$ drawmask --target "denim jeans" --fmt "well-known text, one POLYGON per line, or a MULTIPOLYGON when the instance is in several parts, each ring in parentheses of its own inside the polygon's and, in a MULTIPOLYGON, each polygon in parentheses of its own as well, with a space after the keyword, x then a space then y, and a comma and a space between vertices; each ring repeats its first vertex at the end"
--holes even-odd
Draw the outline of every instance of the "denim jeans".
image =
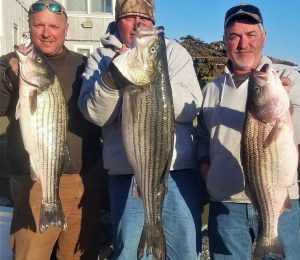
MULTIPOLYGON (((166 196, 164 201, 162 219, 163 217, 163 225, 167 246, 167 259, 176 260, 199 260, 199 255, 201 248, 201 203, 201 197, 199 184, 196 172, 191 170, 181 170, 179 171, 172 171, 168 179, 166 196)), ((125 260, 133 260, 137 259, 137 249, 141 234, 144 222, 144 212, 141 198, 132 196, 132 175, 118 175, 109 177, 109 188, 111 203, 111 210, 113 226, 113 237, 114 259, 125 260)), ((152 259, 152 255, 146 256, 145 253, 143 259, 152 259)))
MULTIPOLYGON (((209 221, 209 245, 211 257, 212 260, 230 259, 231 260, 251 260, 251 254, 253 241, 257 239, 259 222, 258 221, 258 215, 251 204, 242 204, 234 203, 210 202, 209 221)), ((279 219, 278 235, 284 251, 286 260, 300 260, 300 243, 299 220, 299 205, 297 200, 292 200, 292 207, 291 211, 287 211, 282 214, 279 219)), ((264 257, 263 260, 272 259, 278 259, 280 258, 264 257)))

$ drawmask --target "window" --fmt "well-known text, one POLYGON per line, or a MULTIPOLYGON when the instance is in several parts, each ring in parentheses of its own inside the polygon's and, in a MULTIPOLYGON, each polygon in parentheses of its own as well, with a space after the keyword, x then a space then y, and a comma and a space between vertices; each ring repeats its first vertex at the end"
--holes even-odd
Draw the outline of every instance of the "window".
POLYGON ((86 13, 90 14, 99 13, 112 13, 112 0, 66 0, 66 7, 67 11, 79 13, 86 13))
POLYGON ((93 50, 93 47, 92 46, 82 45, 75 45, 74 48, 75 52, 79 53, 87 57, 89 57, 93 50))
POLYGON ((66 5, 67 12, 68 11, 72 11, 80 13, 87 13, 87 1, 89 0, 67 0, 66 5))
POLYGON ((90 0, 91 2, 91 12, 98 12, 111 13, 112 11, 112 1, 110 0, 90 0))

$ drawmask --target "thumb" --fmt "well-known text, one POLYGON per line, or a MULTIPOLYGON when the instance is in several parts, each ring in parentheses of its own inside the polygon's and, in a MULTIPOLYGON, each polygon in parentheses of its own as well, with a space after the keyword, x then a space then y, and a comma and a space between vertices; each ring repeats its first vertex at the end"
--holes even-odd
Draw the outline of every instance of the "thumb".
POLYGON ((290 79, 287 77, 280 77, 280 79, 282 83, 283 86, 288 93, 290 92, 291 87, 291 83, 292 83, 290 79))
POLYGON ((17 58, 12 58, 9 60, 9 64, 11 68, 11 71, 16 75, 14 76, 18 76, 19 64, 17 58))

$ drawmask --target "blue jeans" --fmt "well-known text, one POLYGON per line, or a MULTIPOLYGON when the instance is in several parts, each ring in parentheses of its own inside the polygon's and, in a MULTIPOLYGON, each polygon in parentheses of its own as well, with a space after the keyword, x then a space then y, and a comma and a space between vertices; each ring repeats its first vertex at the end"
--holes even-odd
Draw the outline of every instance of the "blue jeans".
MULTIPOLYGON (((252 245, 258 234, 258 215, 251 204, 226 203, 218 202, 210 202, 209 219, 209 224, 208 228, 209 236, 209 245, 211 257, 212 260, 230 259, 231 260, 250 260, 251 258, 252 245)), ((278 227, 279 238, 284 250, 286 260, 300 260, 300 243, 299 220, 299 205, 297 200, 292 200, 292 207, 291 211, 287 211, 282 214, 279 219, 279 229, 278 227)), ((264 257, 263 260, 272 259, 277 259, 279 258, 264 257)))
MULTIPOLYGON (((201 250, 201 205, 201 197, 199 184, 196 172, 191 170, 180 170, 178 171, 172 171, 168 179, 167 190, 163 208, 163 224, 167 245, 167 259, 176 260, 199 260, 199 254, 201 250)), ((125 260, 133 260, 137 259, 137 249, 141 234, 144 222, 144 212, 141 198, 133 198, 132 193, 132 175, 118 175, 109 177, 109 188, 111 204, 111 210, 113 226, 113 237, 114 259, 125 260)), ((145 253, 143 259, 152 259, 151 254, 147 257, 145 253)))

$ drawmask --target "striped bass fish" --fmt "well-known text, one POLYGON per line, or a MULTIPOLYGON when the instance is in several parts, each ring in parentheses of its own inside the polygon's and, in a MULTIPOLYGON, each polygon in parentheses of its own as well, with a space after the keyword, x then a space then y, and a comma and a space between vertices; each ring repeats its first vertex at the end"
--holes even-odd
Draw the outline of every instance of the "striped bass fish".
POLYGON ((19 95, 19 99, 16 110, 16 118, 19 119, 22 137, 25 148, 29 155, 32 179, 40 182, 42 189, 42 198, 40 214, 39 227, 40 232, 44 232, 49 226, 58 226, 66 231, 67 225, 59 196, 59 183, 63 168, 68 159, 67 142, 67 112, 64 95, 57 77, 44 56, 37 48, 32 45, 27 46, 21 45, 15 49, 19 62, 20 74, 19 95))
POLYGON ((122 109, 122 132, 126 153, 129 161, 134 170, 134 179, 136 183, 138 195, 142 198, 145 214, 143 230, 138 247, 137 258, 142 259, 146 248, 147 255, 152 254, 155 259, 166 259, 166 243, 162 223, 162 211, 164 199, 166 191, 166 185, 170 167, 173 151, 175 127, 175 120, 172 94, 168 70, 164 33, 162 27, 159 27, 150 29, 140 28, 136 31, 134 47, 118 57, 113 62, 119 70, 132 84, 124 90, 122 109))
POLYGON ((291 208, 291 206, 288 192, 288 188, 294 184, 297 172, 298 156, 297 147, 294 138, 294 134, 289 107, 290 107, 290 101, 287 92, 282 86, 281 81, 276 72, 270 65, 265 64, 260 71, 253 71, 250 76, 248 90, 248 95, 246 117, 242 138, 242 159, 246 183, 246 191, 251 201, 258 211, 261 222, 261 226, 254 254, 256 258, 261 258, 265 256, 284 257, 283 247, 278 239, 278 221, 281 214, 286 210, 291 208))

